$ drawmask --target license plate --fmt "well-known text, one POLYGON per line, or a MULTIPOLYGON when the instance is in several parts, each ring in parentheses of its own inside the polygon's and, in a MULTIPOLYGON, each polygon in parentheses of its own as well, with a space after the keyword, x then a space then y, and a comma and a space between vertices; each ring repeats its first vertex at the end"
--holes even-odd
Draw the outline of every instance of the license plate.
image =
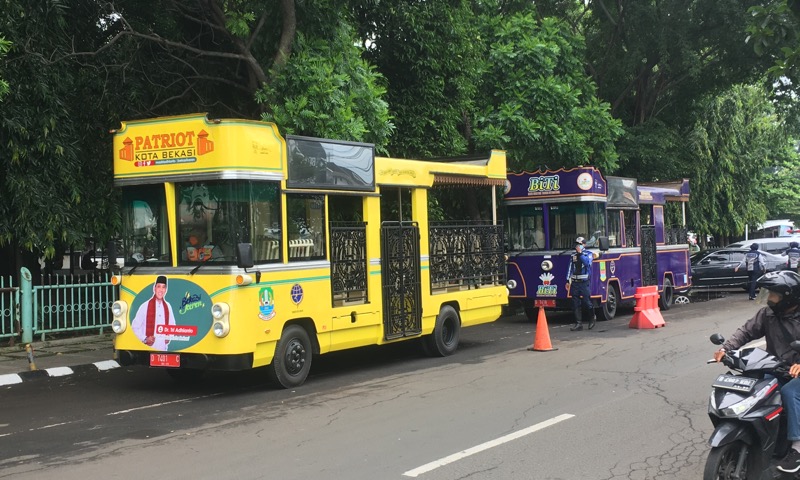
POLYGON ((713 384, 713 387, 743 392, 748 393, 752 391, 757 382, 757 379, 753 378, 738 376, 724 374, 720 374, 713 384))
POLYGON ((535 308, 536 307, 549 307, 554 308, 556 305, 556 300, 554 299, 537 299, 534 303, 535 308))
POLYGON ((168 354, 150 353, 150 366, 155 367, 167 367, 176 368, 180 367, 180 354, 168 354))

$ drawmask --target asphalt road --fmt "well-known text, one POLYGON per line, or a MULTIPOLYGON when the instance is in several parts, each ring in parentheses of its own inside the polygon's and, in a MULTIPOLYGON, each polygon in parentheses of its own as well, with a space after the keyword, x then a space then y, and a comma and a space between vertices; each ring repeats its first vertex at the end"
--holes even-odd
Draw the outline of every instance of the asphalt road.
POLYGON ((202 384, 176 385, 164 372, 129 368, 50 379, 16 385, 0 392, 0 478, 82 480, 89 478, 252 479, 530 479, 541 480, 570 479, 701 479, 711 425, 705 412, 711 382, 725 367, 705 363, 715 348, 707 339, 714 331, 728 335, 756 311, 756 305, 739 292, 723 299, 677 306, 663 314, 667 327, 651 330, 629 329, 630 310, 590 331, 568 332, 569 316, 549 314, 548 321, 554 352, 530 352, 534 326, 522 316, 505 317, 492 324, 462 330, 462 343, 456 355, 442 359, 424 358, 412 343, 340 353, 317 358, 307 383, 296 390, 277 390, 269 384, 263 371, 209 376, 202 384))

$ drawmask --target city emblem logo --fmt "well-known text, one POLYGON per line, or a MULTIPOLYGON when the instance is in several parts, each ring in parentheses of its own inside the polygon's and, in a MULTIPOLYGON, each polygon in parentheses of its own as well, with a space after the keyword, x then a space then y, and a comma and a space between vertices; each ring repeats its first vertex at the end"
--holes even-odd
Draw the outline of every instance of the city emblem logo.
POLYGON ((265 287, 260 290, 259 295, 259 317, 263 320, 270 320, 275 316, 274 303, 274 294, 271 287, 265 287))
POLYGON ((581 173, 577 179, 577 186, 582 190, 586 191, 591 189, 593 184, 593 179, 591 173, 581 173))
POLYGON ((552 297, 556 296, 557 292, 557 285, 552 283, 555 278, 549 271, 539 276, 539 279, 542 280, 542 284, 537 286, 537 296, 548 296, 552 297))

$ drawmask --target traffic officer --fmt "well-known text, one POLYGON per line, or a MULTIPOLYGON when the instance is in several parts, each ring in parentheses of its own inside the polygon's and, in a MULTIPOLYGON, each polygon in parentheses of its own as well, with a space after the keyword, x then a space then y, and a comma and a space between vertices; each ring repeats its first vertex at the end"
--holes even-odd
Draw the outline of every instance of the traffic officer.
POLYGON ((584 237, 578 237, 575 242, 575 251, 571 256, 570 262, 567 275, 570 294, 573 300, 573 308, 575 323, 570 329, 572 331, 578 331, 583 330, 582 322, 583 316, 583 310, 588 310, 590 317, 588 328, 591 330, 595 326, 596 320, 595 314, 592 306, 590 288, 593 254, 585 249, 585 241, 584 237))
POLYGON ((746 265, 749 277, 749 300, 755 300, 756 281, 764 272, 766 268, 766 258, 762 253, 758 251, 759 246, 756 242, 750 245, 750 251, 746 253, 740 264, 735 267, 735 272, 738 272, 739 268, 746 265))
POLYGON ((788 256, 787 265, 786 265, 788 269, 798 273, 800 273, 800 248, 797 242, 791 242, 789 245, 789 249, 785 251, 782 255, 784 256, 788 256))

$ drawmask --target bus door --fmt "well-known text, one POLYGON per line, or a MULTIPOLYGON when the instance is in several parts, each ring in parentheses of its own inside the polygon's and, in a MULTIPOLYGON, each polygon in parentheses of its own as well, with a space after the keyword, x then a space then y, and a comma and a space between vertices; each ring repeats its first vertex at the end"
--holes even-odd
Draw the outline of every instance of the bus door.
POLYGON ((382 275, 384 336, 387 340, 421 334, 421 296, 420 273, 420 232, 417 223, 408 221, 392 222, 382 222, 381 231, 381 271, 382 275))
POLYGON ((641 247, 642 279, 642 286, 657 285, 657 260, 656 249, 655 226, 642 224, 640 229, 641 247))

